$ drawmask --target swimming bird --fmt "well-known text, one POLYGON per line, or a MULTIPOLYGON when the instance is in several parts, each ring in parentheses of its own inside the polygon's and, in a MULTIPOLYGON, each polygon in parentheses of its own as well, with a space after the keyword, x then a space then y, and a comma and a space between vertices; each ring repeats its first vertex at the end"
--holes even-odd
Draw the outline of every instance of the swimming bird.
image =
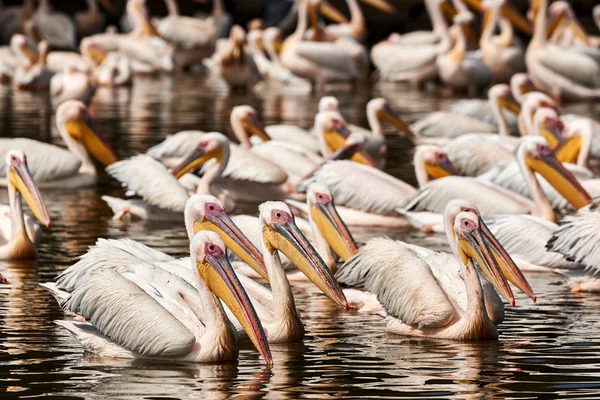
POLYGON ((471 211, 459 211, 451 216, 452 203, 445 210, 444 224, 447 228, 446 234, 453 256, 389 239, 371 239, 358 253, 342 266, 336 275, 340 282, 353 287, 362 288, 376 295, 386 312, 387 332, 407 336, 433 337, 458 340, 494 340, 498 338, 496 324, 502 321, 504 314, 502 302, 487 285, 476 269, 480 269, 498 292, 514 306, 514 297, 507 280, 509 280, 535 300, 535 296, 529 285, 508 254, 489 232, 478 214, 471 211))
POLYGON ((0 260, 8 260, 33 258, 37 256, 36 246, 41 234, 39 225, 31 218, 24 215, 22 207, 22 198, 26 201, 38 221, 48 228, 50 227, 50 218, 43 200, 28 169, 25 153, 21 150, 8 150, 6 154, 7 184, 9 196, 9 205, 0 205, 0 260))
POLYGON ((100 356, 120 358, 153 358, 192 362, 217 362, 237 359, 238 351, 236 334, 223 309, 222 301, 245 329, 249 337, 268 365, 273 363, 266 336, 255 310, 229 262, 223 242, 215 232, 198 232, 191 240, 190 248, 193 283, 189 283, 175 274, 146 262, 124 266, 121 270, 100 269, 88 276, 61 304, 64 309, 85 318, 87 322, 55 321, 74 335, 85 350, 100 356))
MULTIPOLYGON (((118 160, 113 150, 95 130, 88 110, 84 104, 75 100, 69 100, 60 105, 56 112, 56 122, 59 133, 67 147, 68 151, 56 146, 25 138, 5 139, 0 139, 0 154, 12 148, 19 148, 25 151, 28 158, 29 168, 38 186, 42 188, 52 188, 69 189, 93 186, 97 180, 97 173, 90 156, 105 165, 110 165, 118 160)), ((6 171, 0 171, 0 186, 7 185, 6 171)))
POLYGON ((213 57, 214 61, 212 69, 233 89, 248 89, 253 87, 261 78, 258 68, 251 54, 246 50, 245 45, 246 35, 244 30, 240 26, 236 25, 231 28, 229 39, 226 46, 222 50, 218 50, 213 57))
POLYGON ((47 67, 47 62, 48 48, 47 43, 43 41, 36 45, 21 34, 15 34, 11 40, 11 48, 16 55, 17 61, 17 66, 14 72, 13 79, 13 87, 20 90, 44 91, 48 90, 53 73, 47 67))
POLYGON ((68 100, 77 100, 85 104, 89 104, 95 92, 96 87, 89 73, 81 70, 76 66, 69 65, 65 68, 63 72, 55 74, 50 81, 50 93, 54 107, 56 107, 68 100))

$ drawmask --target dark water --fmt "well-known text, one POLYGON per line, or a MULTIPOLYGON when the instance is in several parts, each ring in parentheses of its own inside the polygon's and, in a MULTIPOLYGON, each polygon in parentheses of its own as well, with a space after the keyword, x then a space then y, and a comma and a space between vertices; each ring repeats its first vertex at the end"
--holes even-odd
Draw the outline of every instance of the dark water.
MULTIPOLYGON (((0 271, 12 284, 0 287, 0 399, 49 397, 54 398, 205 398, 209 399, 250 398, 453 398, 462 399, 566 397, 600 398, 600 296, 571 294, 556 275, 541 275, 530 280, 538 296, 538 304, 519 296, 517 306, 507 308, 507 319, 500 327, 500 341, 488 343, 459 343, 450 341, 415 339, 386 335, 383 322, 379 317, 338 310, 320 294, 297 290, 297 304, 302 312, 308 336, 302 345, 272 346, 275 365, 272 371, 265 370, 255 351, 246 344, 237 363, 214 365, 173 364, 93 358, 83 354, 74 338, 52 323, 63 316, 53 298, 36 284, 53 279, 100 237, 129 237, 174 255, 184 255, 188 245, 184 227, 143 223, 112 222, 109 208, 99 199, 102 194, 121 195, 118 185, 104 177, 99 187, 71 192, 49 191, 44 193, 54 226, 44 232, 37 262, 0 262, 0 271)), ((237 104, 250 104, 256 108, 267 124, 283 122, 311 126, 319 95, 278 94, 272 90, 246 95, 228 95, 216 84, 187 76, 138 79, 132 89, 98 91, 91 108, 97 128, 107 137, 121 157, 131 156, 162 140, 166 135, 185 129, 216 130, 231 133, 227 122, 230 109, 237 104)), ((26 136, 60 143, 46 98, 38 95, 19 93, 0 87, 0 136, 26 136)), ((365 126, 364 104, 372 97, 382 95, 391 100, 395 109, 410 122, 452 100, 437 93, 422 94, 397 86, 361 88, 351 92, 335 92, 347 121, 365 126)), ((412 182, 409 147, 391 131, 389 171, 412 182)), ((359 231, 358 240, 382 234, 444 248, 442 237, 423 238, 419 233, 359 231)), ((573 111, 599 116, 598 106, 578 105, 573 111)), ((7 201, 6 193, 0 193, 0 204, 7 201)))

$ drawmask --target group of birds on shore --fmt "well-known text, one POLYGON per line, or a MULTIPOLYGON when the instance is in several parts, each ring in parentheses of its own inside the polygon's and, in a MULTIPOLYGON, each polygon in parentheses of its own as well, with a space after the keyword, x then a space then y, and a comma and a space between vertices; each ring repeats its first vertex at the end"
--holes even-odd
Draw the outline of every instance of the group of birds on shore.
MULTIPOLYGON (((304 327, 294 300, 294 292, 313 285, 339 307, 383 315, 388 333, 459 340, 496 340, 505 314, 503 299, 514 306, 513 286, 536 302, 536 296, 524 274, 553 273, 569 278, 573 271, 600 266, 600 213, 593 199, 600 194, 600 186, 589 166, 600 155, 598 122, 586 116, 562 114, 559 100, 583 90, 549 90, 546 85, 555 74, 548 65, 542 74, 515 72, 489 89, 487 99, 461 100, 409 126, 383 97, 367 103, 368 128, 347 124, 336 97, 322 96, 312 128, 287 125, 264 126, 256 110, 244 104, 231 109, 230 124, 239 145, 220 132, 181 131, 143 153, 121 161, 95 128, 85 101, 72 97, 56 103, 55 123, 67 149, 25 138, 0 139, 0 154, 6 161, 0 168, 0 185, 8 187, 9 205, 0 207, 0 260, 34 258, 43 226, 50 228, 50 219, 40 189, 46 194, 97 185, 96 161, 125 188, 124 198, 103 196, 115 219, 156 219, 184 225, 190 242, 189 258, 178 259, 130 239, 102 239, 54 281, 41 284, 57 299, 67 318, 56 322, 74 335, 85 350, 104 357, 155 358, 195 362, 215 362, 237 359, 239 337, 248 337, 269 366, 273 363, 269 345, 303 341, 304 327), (384 172, 387 149, 383 124, 388 123, 415 142, 414 163, 418 188, 384 172), (420 229, 430 234, 445 233, 451 254, 403 242, 377 236, 361 245, 351 236, 354 228, 420 229), (258 205, 257 215, 232 215, 246 204, 258 205), (28 204, 35 218, 24 215, 22 200, 28 204)), ((309 35, 343 35, 323 29, 317 19, 320 1, 299 2, 299 29, 282 44, 281 61, 284 66, 286 50, 303 47, 308 18, 315 20, 309 35)), ((128 9, 136 34, 155 31, 140 0, 129 0, 128 9)), ((293 64, 316 75, 302 77, 318 84, 329 82, 331 71, 295 60, 293 64)), ((492 4, 491 20, 505 30, 513 15, 505 5, 492 4)), ((535 33, 545 32, 546 7, 543 0, 534 1, 535 33)), ((464 55, 463 15, 458 14, 453 62, 464 55)), ((600 282, 589 275, 574 283, 572 291, 600 291, 600 282)), ((340 39, 309 42, 340 46, 353 55, 357 41, 340 39)), ((244 47, 243 31, 231 29, 230 49, 244 47)), ((90 59, 107 51, 93 41, 88 49, 90 59)), ((25 36, 19 57, 36 53, 25 36)), ((564 36, 577 21, 567 13, 557 24, 568 24, 564 36)), ((139 40, 127 33, 118 42, 126 49, 128 40, 139 40)), ((404 40, 426 40, 430 35, 422 32, 404 40)), ((588 54, 577 45, 565 44, 565 49, 588 54)))

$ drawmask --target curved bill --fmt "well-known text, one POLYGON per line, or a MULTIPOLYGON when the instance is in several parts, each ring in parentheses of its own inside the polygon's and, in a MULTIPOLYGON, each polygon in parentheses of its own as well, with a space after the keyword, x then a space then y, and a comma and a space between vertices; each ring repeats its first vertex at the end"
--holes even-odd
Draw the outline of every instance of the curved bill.
POLYGON ((562 12, 549 20, 546 29, 546 37, 551 37, 555 31, 561 24, 565 19, 565 15, 566 16, 564 12, 562 12))
POLYGON ((358 163, 373 167, 377 167, 375 163, 366 151, 360 147, 347 146, 346 140, 351 134, 347 127, 342 122, 334 121, 333 129, 324 132, 324 138, 326 146, 334 152, 330 157, 331 158, 335 153, 337 157, 344 157, 358 163), (337 154, 338 150, 342 150, 343 151, 337 154))
POLYGON ((512 93, 509 92, 506 96, 500 97, 498 100, 498 105, 502 108, 507 110, 516 115, 520 114, 521 110, 521 107, 512 94, 512 93))
POLYGON ((103 137, 96 132, 96 131, 88 114, 78 119, 70 121, 66 123, 66 129, 71 136, 78 139, 92 156, 94 158, 101 163, 106 166, 110 165, 118 161, 118 158, 113 150, 103 137))
POLYGON ((574 136, 572 137, 568 137, 562 140, 558 143, 554 149, 556 157, 560 162, 571 163, 575 163, 577 160, 582 146, 583 140, 581 136, 574 136))
POLYGON ((540 135, 545 138, 548 143, 552 148, 556 148, 559 144, 563 138, 563 132, 565 128, 563 123, 560 120, 550 119, 544 122, 543 126, 540 127, 540 135))
POLYGON ((587 34, 579 22, 571 20, 569 23, 568 28, 576 39, 581 42, 582 45, 589 46, 590 44, 589 39, 587 34))
POLYGON ((50 218, 46 207, 42 197, 31 175, 25 162, 19 162, 16 164, 11 165, 8 175, 8 180, 13 187, 18 191, 27 203, 38 221, 49 229, 50 225, 50 218))
POLYGON ((208 161, 214 158, 219 159, 223 156, 218 149, 210 150, 206 150, 205 148, 197 147, 178 165, 172 169, 171 173, 178 179, 187 173, 194 170, 199 168, 208 161))
POLYGON ((240 323, 255 346, 264 358, 268 365, 273 365, 273 361, 265 332, 254 308, 247 294, 236 275, 225 254, 221 256, 206 256, 204 262, 197 261, 196 264, 200 277, 204 280, 212 292, 221 299, 234 315, 240 323))
POLYGON ((535 302, 536 302, 536 297, 530 285, 525 277, 507 252, 494 236, 481 218, 479 219, 480 228, 484 235, 489 249, 490 249, 496 263, 502 271, 504 277, 535 302))
POLYGON ((396 127, 399 131, 404 133, 410 137, 415 138, 416 136, 408 124, 407 124, 390 108, 386 106, 385 108, 378 113, 379 117, 387 121, 396 127))
POLYGON ((338 24, 343 24, 349 22, 345 15, 343 14, 329 3, 328 1, 323 1, 320 6, 319 13, 331 21, 338 24))
POLYGON ((502 270, 498 264, 490 248, 491 243, 487 239, 480 229, 476 229, 470 232, 458 232, 458 247, 460 255, 464 265, 469 265, 470 261, 475 261, 498 292, 514 306, 515 300, 512 290, 503 275, 502 270))
POLYGON ((431 179, 438 179, 449 176, 462 176, 462 173, 452 164, 450 160, 446 158, 446 159, 433 164, 426 163, 425 168, 427 173, 431 179))
POLYGON ((244 119, 243 124, 244 128, 249 135, 253 135, 258 137, 264 141, 270 141, 271 139, 265 130, 264 125, 261 123, 256 115, 249 115, 244 119))
POLYGON ((385 13, 391 13, 389 14, 396 12, 396 9, 390 4, 387 1, 383 0, 360 0, 361 3, 368 5, 381 11, 385 13))
POLYGON ((334 302, 347 310, 348 304, 341 288, 322 259, 297 226, 292 220, 283 224, 276 223, 272 226, 264 226, 262 231, 264 240, 271 252, 280 251, 306 276, 326 295, 334 302))
POLYGON ((203 221, 195 221, 193 228, 195 233, 205 230, 212 231, 218 234, 228 248, 255 271, 264 279, 268 281, 269 279, 266 267, 261 253, 254 245, 235 224, 223 210, 223 213, 207 215, 203 221))
POLYGON ((552 151, 549 149, 540 153, 539 157, 527 157, 525 161, 527 166, 544 177, 553 187, 556 191, 560 193, 571 205, 577 209, 581 208, 591 203, 591 197, 572 174, 559 162, 552 151))
POLYGON ((359 250, 349 230, 339 215, 336 209, 333 201, 328 201, 330 202, 313 205, 310 208, 311 217, 316 224, 319 230, 327 242, 338 256, 345 262, 359 250))

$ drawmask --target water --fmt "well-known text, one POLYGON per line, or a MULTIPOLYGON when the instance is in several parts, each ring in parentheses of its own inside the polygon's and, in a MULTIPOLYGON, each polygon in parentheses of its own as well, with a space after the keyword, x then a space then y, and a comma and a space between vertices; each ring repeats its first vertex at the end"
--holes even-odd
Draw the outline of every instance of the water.
MULTIPOLYGON (((44 230, 37 261, 0 262, 0 271, 12 284, 0 287, 0 398, 84 398, 88 399, 123 398, 171 399, 203 398, 218 399, 241 398, 451 398, 464 399, 565 397, 600 398, 600 296, 572 294, 556 275, 542 275, 529 279, 538 297, 537 305, 519 295, 516 307, 508 307, 499 341, 486 343, 459 343, 450 341, 406 338, 385 334, 385 323, 377 316, 340 311, 320 294, 305 290, 296 290, 297 306, 301 310, 307 333, 303 344, 272 346, 275 367, 267 371, 250 344, 243 344, 238 362, 215 365, 198 365, 94 358, 84 354, 70 334, 52 323, 64 317, 54 299, 36 284, 52 279, 76 260, 99 237, 114 238, 129 237, 174 255, 185 255, 188 245, 184 227, 141 222, 129 223, 112 221, 109 209, 100 199, 102 194, 122 195, 118 184, 104 176, 99 187, 70 192, 52 191, 43 192, 52 220, 52 230, 44 230)), ((90 109, 97 129, 106 136, 121 157, 127 157, 158 143, 167 135, 185 129, 217 130, 230 134, 228 111, 237 104, 250 104, 257 109, 267 125, 280 122, 311 126, 319 95, 303 94, 281 94, 267 88, 258 94, 227 95, 220 85, 189 76, 138 79, 132 89, 99 90, 90 109)), ((40 95, 16 93, 0 86, 0 135, 5 136, 26 136, 60 143, 47 99, 40 95)), ((421 93, 399 86, 378 87, 335 92, 348 122, 365 125, 364 105, 371 97, 383 95, 391 101, 395 110, 409 122, 453 100, 439 93, 421 93)), ((409 143, 390 131, 388 170, 413 183, 409 143)), ((355 233, 359 241, 382 234, 440 248, 447 248, 442 237, 424 237, 418 233, 361 230, 355 233)), ((600 117, 600 106, 583 104, 568 110, 600 117)), ((7 203, 6 193, 0 191, 0 203, 7 203)))

